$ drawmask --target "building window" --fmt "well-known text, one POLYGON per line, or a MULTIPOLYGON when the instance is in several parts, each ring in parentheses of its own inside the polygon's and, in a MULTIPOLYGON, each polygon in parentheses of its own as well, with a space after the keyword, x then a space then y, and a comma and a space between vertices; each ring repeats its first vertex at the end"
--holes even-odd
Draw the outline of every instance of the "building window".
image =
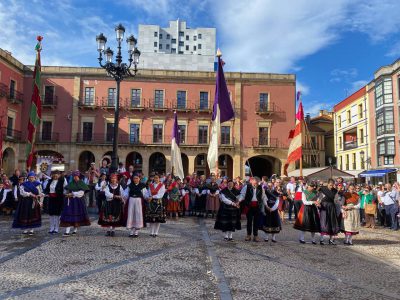
POLYGON ((202 39, 202 34, 198 34, 198 39, 202 39))
POLYGON ((343 146, 342 141, 342 137, 340 136, 338 140, 338 149, 342 149, 342 144, 343 146))
POLYGON ((338 116, 338 127, 341 128, 342 126, 341 116, 338 116))
POLYGON ((171 53, 176 53, 176 48, 171 48, 171 53))
POLYGON ((85 95, 84 104, 87 105, 94 105, 94 95, 95 91, 94 87, 86 87, 85 90, 85 95))
POLYGON ((108 91, 108 101, 107 106, 111 107, 115 106, 116 98, 116 88, 109 88, 108 91))
POLYGON ((184 46, 184 42, 183 41, 179 41, 179 46, 184 46))
POLYGON ((358 169, 356 167, 356 153, 353 153, 352 156, 353 163, 352 164, 352 169, 354 170, 358 169))
POLYGON ((185 144, 186 142, 186 125, 178 125, 179 144, 185 144))
POLYGON ((163 34, 161 32, 159 35, 160 40, 161 39, 163 38, 163 34))
POLYGON ((193 46, 193 50, 196 51, 196 46, 193 46))
POLYGON ((167 34, 166 38, 169 39, 170 39, 170 34, 167 34))
POLYGON ((53 104, 54 102, 55 91, 55 87, 53 86, 45 86, 45 92, 44 99, 43 103, 46 104, 53 104))
POLYGON ((350 124, 351 122, 351 112, 349 109, 347 112, 347 124, 350 124))
POLYGON ((164 104, 164 90, 155 90, 155 94, 154 105, 155 108, 162 108, 164 107, 163 102, 164 104))
POLYGON ((158 37, 158 32, 154 32, 154 37, 158 37))
POLYGON ((177 91, 177 109, 185 109, 186 107, 186 91, 177 91))
POLYGON ((169 50, 170 49, 170 45, 168 44, 166 44, 166 49, 169 50))
POLYGON ((379 139, 377 145, 378 161, 378 165, 382 165, 382 160, 385 165, 390 165, 394 164, 394 157, 396 153, 395 148, 395 138, 393 137, 388 137, 390 138, 379 139))
POLYGON ((157 47, 158 45, 158 43, 156 42, 154 42, 154 47, 157 47))
POLYGON ((384 159, 384 165, 393 165, 394 163, 394 156, 385 156, 384 159))
POLYGON ((184 36, 184 32, 183 31, 179 31, 179 37, 183 37, 184 36))
POLYGON ((131 107, 140 107, 141 97, 141 89, 132 89, 131 92, 131 107))
POLYGON ((189 41, 189 35, 186 35, 186 40, 189 41))
POLYGON ((7 123, 6 134, 8 137, 12 137, 13 135, 13 129, 14 119, 12 117, 8 116, 7 119, 7 123))
POLYGON ((193 36, 193 40, 196 41, 197 41, 197 36, 193 36))
POLYGON ((176 44, 176 39, 172 39, 171 42, 172 44, 176 44))
POLYGON ((208 103, 209 101, 208 96, 208 92, 200 92, 200 109, 205 110, 209 108, 209 104, 208 103))
POLYGON ((339 156, 339 167, 338 165, 339 169, 341 169, 343 168, 343 165, 342 156, 339 156))
POLYGON ((162 44, 159 44, 159 49, 162 50, 163 49, 162 44))
POLYGON ((346 154, 346 170, 347 170, 351 169, 349 167, 350 163, 349 154, 346 154))
POLYGON ((388 104, 393 103, 392 85, 392 81, 391 77, 387 77, 378 81, 375 86, 375 101, 376 109, 384 104, 388 104))
POLYGON ((359 132, 360 138, 360 144, 363 144, 364 142, 364 130, 362 129, 361 128, 359 132))
POLYGON ((106 126, 106 142, 111 142, 113 141, 114 133, 114 124, 112 123, 107 123, 106 126))
POLYGON ((82 137, 82 141, 92 141, 93 127, 93 123, 91 122, 83 122, 83 128, 82 137))
POLYGON ((208 140, 208 126, 206 125, 200 125, 198 129, 198 143, 201 144, 207 144, 208 140))
POLYGON ((364 105, 360 104, 358 106, 358 113, 359 119, 362 119, 363 117, 363 106, 364 105))
POLYGON ((163 125, 161 124, 153 124, 153 143, 162 143, 163 139, 163 125))
POLYGON ((185 48, 187 52, 188 50, 189 52, 189 46, 187 44, 185 48))
POLYGON ((261 111, 265 111, 268 110, 268 95, 269 97, 268 93, 260 93, 259 96, 259 101, 260 109, 261 111))
POLYGON ((41 137, 42 141, 49 141, 51 140, 52 132, 52 122, 50 121, 43 121, 42 124, 42 130, 41 137))
POLYGON ((129 140, 131 144, 135 144, 139 143, 139 142, 140 124, 130 124, 130 127, 129 140))
POLYGON ((202 45, 200 44, 198 44, 198 48, 199 50, 202 49, 202 45))
POLYGON ((376 120, 377 131, 377 135, 389 134, 394 132, 394 124, 393 107, 386 107, 388 108, 383 108, 377 111, 376 120))
POLYGON ((230 126, 221 126, 221 144, 224 145, 230 145, 230 126))
POLYGON ((9 94, 11 99, 15 99, 15 98, 16 82, 14 80, 10 80, 10 87, 9 94))
POLYGON ((184 54, 184 52, 183 51, 179 51, 178 54, 184 54))
POLYGON ((269 145, 269 128, 267 127, 259 127, 259 145, 269 145))

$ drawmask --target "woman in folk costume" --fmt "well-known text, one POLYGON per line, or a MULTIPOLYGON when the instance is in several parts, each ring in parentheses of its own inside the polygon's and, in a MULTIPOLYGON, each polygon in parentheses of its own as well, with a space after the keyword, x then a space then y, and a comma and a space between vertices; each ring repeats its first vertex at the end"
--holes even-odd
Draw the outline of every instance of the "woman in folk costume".
POLYGON ((108 184, 107 179, 106 181, 107 176, 106 173, 101 173, 99 180, 95 186, 96 194, 96 203, 98 208, 98 212, 100 213, 101 207, 106 198, 105 194, 105 190, 108 184))
POLYGON ((110 183, 106 186, 105 191, 105 199, 102 204, 100 210, 98 224, 108 229, 105 236, 115 236, 115 227, 120 227, 124 226, 124 222, 123 218, 124 214, 124 191, 122 187, 118 181, 118 175, 114 173, 110 177, 110 183))
POLYGON ((140 182, 140 179, 137 173, 134 172, 133 179, 128 186, 125 191, 125 196, 124 196, 127 201, 125 207, 125 212, 126 226, 130 233, 129 237, 137 238, 139 230, 144 227, 144 202, 148 195, 148 192, 144 183, 140 182))
POLYGON ((281 220, 281 223, 284 223, 284 218, 285 212, 287 205, 287 194, 283 189, 281 185, 276 185, 275 190, 279 199, 278 212, 280 216, 281 220))
POLYGON ((154 177, 154 182, 149 184, 148 193, 147 205, 145 217, 145 223, 151 223, 150 227, 151 231, 151 236, 157 238, 160 226, 160 223, 165 223, 166 214, 163 201, 163 197, 166 190, 164 184, 160 181, 160 177, 156 174, 154 177))
POLYGON ((0 211, 2 211, 7 215, 11 215, 16 206, 16 203, 12 189, 12 187, 6 184, 0 179, 0 211))
POLYGON ((276 236, 282 229, 281 225, 281 221, 278 210, 279 202, 279 195, 275 191, 265 190, 265 197, 263 197, 263 206, 261 210, 260 219, 260 230, 264 231, 268 236, 264 239, 267 243, 269 241, 269 237, 270 235, 272 243, 276 243, 276 236))
POLYGON ((180 189, 181 180, 179 177, 175 177, 170 183, 168 186, 167 191, 168 196, 167 207, 167 211, 169 215, 170 213, 172 218, 173 217, 178 218, 178 214, 180 211, 180 205, 181 195, 179 187, 180 189))
POLYGON ((60 218, 63 206, 64 200, 64 187, 68 184, 64 177, 60 177, 60 171, 52 171, 52 179, 47 182, 44 192, 48 197, 48 213, 50 217, 50 225, 49 234, 59 233, 59 228, 60 218))
POLYGON ((225 235, 224 239, 228 241, 233 241, 233 233, 236 230, 241 230, 240 213, 240 209, 239 198, 240 192, 234 188, 234 184, 232 180, 230 180, 226 189, 222 190, 220 194, 221 204, 218 211, 215 224, 214 229, 222 231, 225 235))
POLYGON ((205 213, 206 205, 207 193, 208 189, 207 186, 206 179, 205 175, 201 175, 200 178, 200 182, 198 185, 199 196, 196 199, 195 209, 198 217, 203 217, 205 213))
POLYGON ((181 211, 181 216, 184 217, 186 212, 189 211, 190 197, 190 188, 188 183, 187 178, 185 178, 180 186, 181 202, 180 201, 181 211))
POLYGON ((344 229, 346 239, 344 242, 345 245, 353 245, 352 239, 353 235, 359 234, 360 218, 360 211, 359 213, 360 205, 360 198, 359 194, 355 192, 355 187, 352 183, 348 187, 348 191, 344 195, 344 205, 342 206, 342 210, 344 229))
POLYGON ((305 245, 305 231, 311 232, 312 240, 312 244, 316 245, 315 236, 315 232, 320 232, 321 228, 320 219, 318 210, 319 204, 318 194, 315 189, 316 189, 316 183, 310 183, 305 191, 303 191, 302 200, 303 204, 301 207, 296 219, 294 226, 295 229, 300 230, 299 242, 305 245))
POLYGON ((66 237, 70 236, 71 227, 73 227, 72 235, 77 233, 77 228, 81 226, 90 226, 90 221, 88 215, 84 196, 85 192, 89 191, 89 187, 80 179, 80 172, 77 170, 72 173, 73 178, 71 182, 64 188, 65 195, 62 213, 61 212, 60 225, 62 227, 66 227, 66 230, 64 234, 66 237))
POLYGON ((26 179, 25 175, 20 175, 18 179, 18 183, 14 186, 13 192, 15 201, 16 202, 16 206, 18 206, 18 203, 21 197, 20 191, 20 187, 26 180, 26 179))
POLYGON ((196 186, 198 185, 189 184, 189 201, 190 199, 189 206, 189 211, 190 211, 189 215, 191 216, 195 215, 196 209, 197 198, 200 196, 198 187, 196 186))
POLYGON ((36 174, 32 171, 28 173, 28 180, 20 185, 19 189, 20 197, 14 217, 14 220, 12 226, 13 228, 17 228, 24 229, 23 234, 34 235, 33 228, 41 227, 41 208, 43 196, 42 190, 40 182, 36 181, 36 174))
POLYGON ((321 237, 320 242, 321 245, 324 245, 324 236, 329 235, 329 245, 336 245, 334 238, 340 231, 340 226, 337 215, 336 208, 336 203, 339 201, 337 191, 334 186, 335 183, 333 179, 329 179, 327 186, 321 187, 319 196, 320 208, 321 237))
MULTIPOLYGON (((213 176, 210 183, 208 184, 206 204, 206 218, 210 213, 214 219, 214 215, 218 212, 220 204, 219 191, 219 187, 217 183, 216 184, 216 180, 215 176, 213 176)), ((222 188, 221 191, 223 190, 222 188)))

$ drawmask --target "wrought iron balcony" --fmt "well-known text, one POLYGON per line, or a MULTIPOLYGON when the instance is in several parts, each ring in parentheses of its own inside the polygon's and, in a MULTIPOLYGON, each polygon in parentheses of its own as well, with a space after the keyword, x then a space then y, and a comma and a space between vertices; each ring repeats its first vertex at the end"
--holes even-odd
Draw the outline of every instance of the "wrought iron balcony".
POLYGON ((37 132, 36 135, 36 142, 41 143, 55 143, 59 142, 59 133, 52 132, 48 132, 44 131, 45 132, 37 132))
POLYGON ((51 96, 53 97, 47 96, 48 97, 44 96, 42 98, 42 107, 47 108, 55 108, 57 106, 58 98, 57 96, 51 96))
POLYGON ((343 147, 344 150, 349 150, 354 149, 358 147, 358 145, 357 141, 353 141, 351 142, 344 142, 343 147))
POLYGON ((270 115, 276 112, 280 112, 281 110, 276 104, 272 102, 264 103, 256 102, 255 105, 255 109, 256 113, 262 115, 262 114, 269 115, 270 115))
POLYGON ((2 134, 3 140, 8 141, 20 141, 21 139, 22 134, 21 131, 14 130, 6 127, 2 127, 1 130, 2 130, 2 134))
POLYGON ((276 138, 253 138, 252 143, 253 147, 262 148, 287 148, 276 138))

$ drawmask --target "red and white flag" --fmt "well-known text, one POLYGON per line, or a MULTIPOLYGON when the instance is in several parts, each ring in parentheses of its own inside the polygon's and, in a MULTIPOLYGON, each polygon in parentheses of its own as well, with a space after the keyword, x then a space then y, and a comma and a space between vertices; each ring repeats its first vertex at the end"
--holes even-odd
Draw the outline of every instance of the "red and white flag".
MULTIPOLYGON (((295 129, 290 131, 289 134, 289 139, 292 139, 289 148, 288 153, 288 157, 286 163, 284 167, 284 173, 287 177, 287 170, 290 164, 302 158, 302 123, 304 119, 304 113, 303 108, 301 100, 298 107, 298 110, 296 116, 296 122, 295 129)), ((298 97, 299 99, 299 94, 298 97)))

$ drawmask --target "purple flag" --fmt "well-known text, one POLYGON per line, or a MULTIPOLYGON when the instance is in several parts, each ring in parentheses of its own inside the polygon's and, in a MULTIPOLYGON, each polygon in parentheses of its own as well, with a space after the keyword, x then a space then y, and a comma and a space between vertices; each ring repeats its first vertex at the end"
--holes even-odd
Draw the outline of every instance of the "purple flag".
POLYGON ((177 117, 177 113, 175 111, 174 113, 174 123, 172 135, 172 139, 175 138, 175 141, 178 146, 179 146, 179 130, 177 117))
POLYGON ((216 83, 216 90, 214 103, 213 108, 212 120, 214 121, 217 115, 217 106, 219 107, 220 113, 220 124, 233 118, 234 118, 234 111, 230 99, 229 94, 224 75, 221 58, 218 55, 218 65, 216 83))

